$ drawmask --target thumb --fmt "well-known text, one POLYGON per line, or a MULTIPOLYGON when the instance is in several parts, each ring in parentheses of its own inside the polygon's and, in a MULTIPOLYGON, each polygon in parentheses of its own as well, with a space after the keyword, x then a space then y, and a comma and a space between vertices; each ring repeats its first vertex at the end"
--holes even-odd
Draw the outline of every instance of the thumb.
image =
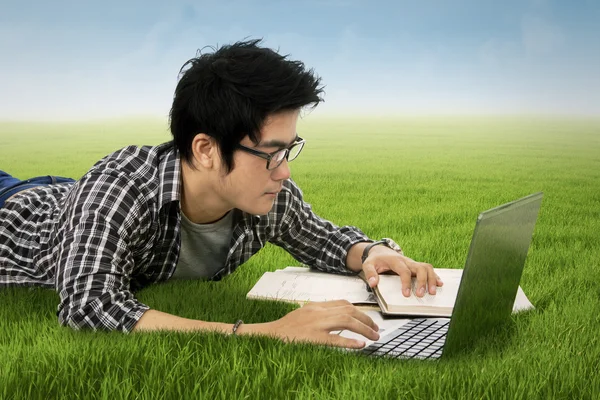
POLYGON ((365 277, 368 283, 369 287, 374 288, 372 287, 378 286, 377 285, 379 281, 378 274, 375 269, 374 265, 370 262, 366 260, 362 267, 365 277))

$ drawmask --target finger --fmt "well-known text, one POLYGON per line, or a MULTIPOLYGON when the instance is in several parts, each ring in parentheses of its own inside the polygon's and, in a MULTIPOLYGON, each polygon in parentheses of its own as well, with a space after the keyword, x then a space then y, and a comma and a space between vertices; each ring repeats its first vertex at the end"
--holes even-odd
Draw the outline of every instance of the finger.
POLYGON ((310 343, 318 345, 331 346, 349 348, 360 349, 365 347, 366 343, 364 340, 347 338, 336 334, 326 333, 316 337, 312 336, 297 336, 293 337, 287 336, 277 338, 286 343, 294 344, 301 343, 310 343))
POLYGON ((423 267, 423 263, 412 263, 410 266, 411 271, 416 275, 416 295, 419 297, 424 297, 425 293, 427 281, 427 269, 423 267))
POLYGON ((437 274, 436 277, 436 282, 437 286, 441 286, 439 287, 443 286, 443 282, 439 276, 437 274))
POLYGON ((371 340, 379 340, 379 333, 353 316, 348 314, 337 314, 333 318, 329 318, 325 320, 326 328, 329 332, 334 330, 338 330, 342 329, 351 331, 361 335, 371 340))
POLYGON ((363 312, 347 300, 335 300, 333 301, 319 302, 315 302, 309 303, 315 305, 325 305, 325 308, 330 312, 330 316, 334 316, 342 314, 346 314, 351 316, 359 320, 364 324, 368 326, 376 332, 380 329, 375 322, 365 313, 363 312))
POLYGON ((370 317, 354 306, 350 305, 336 308, 329 309, 326 317, 320 319, 318 329, 327 331, 328 333, 335 330, 350 330, 373 340, 377 340, 379 328, 370 317))
POLYGON ((332 308, 329 309, 329 317, 335 317, 342 314, 347 314, 358 320, 369 327, 376 332, 379 330, 378 325, 374 322, 372 318, 355 306, 353 305, 340 306, 342 307, 332 308))
POLYGON ((436 286, 438 278, 439 278, 436 274, 431 264, 425 264, 424 263, 427 274, 427 279, 429 288, 429 292, 430 294, 435 295, 437 290, 437 286, 436 286))
POLYGON ((345 338, 345 337, 333 334, 330 334, 328 339, 328 344, 333 346, 340 347, 358 349, 365 348, 366 342, 362 340, 356 339, 345 338))
POLYGON ((379 329, 378 325, 374 322, 372 318, 362 311, 355 306, 352 306, 352 310, 350 311, 352 316, 360 321, 364 324, 368 326, 376 332, 380 330, 379 329))
POLYGON ((400 266, 394 269, 394 270, 400 277, 402 285, 402 292, 405 297, 410 297, 412 284, 412 274, 406 264, 401 264, 400 266))
POLYGON ((372 261, 367 261, 363 264, 362 269, 369 286, 372 288, 376 286, 379 282, 379 278, 374 265, 372 261))
POLYGON ((299 342, 305 342, 319 345, 340 347, 358 349, 364 348, 366 344, 365 340, 347 338, 336 334, 323 334, 325 335, 320 335, 316 338, 311 337, 286 339, 284 340, 290 343, 299 342))

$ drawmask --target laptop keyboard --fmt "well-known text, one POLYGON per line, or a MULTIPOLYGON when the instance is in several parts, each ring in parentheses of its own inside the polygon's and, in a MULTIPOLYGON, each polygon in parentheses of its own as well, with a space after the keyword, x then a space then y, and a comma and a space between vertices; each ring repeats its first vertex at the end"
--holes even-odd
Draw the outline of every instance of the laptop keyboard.
POLYGON ((442 347, 445 340, 450 319, 414 319, 409 322, 388 335, 382 341, 378 341, 362 349, 361 353, 374 356, 384 356, 396 358, 440 358, 442 351, 442 347))

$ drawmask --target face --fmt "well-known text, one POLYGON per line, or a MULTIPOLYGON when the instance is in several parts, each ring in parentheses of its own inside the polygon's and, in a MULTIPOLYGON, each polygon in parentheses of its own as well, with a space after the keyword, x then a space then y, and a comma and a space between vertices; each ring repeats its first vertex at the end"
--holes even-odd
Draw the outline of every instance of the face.
MULTIPOLYGON (((221 178, 220 184, 221 194, 233 207, 254 215, 265 215, 270 211, 277 196, 277 192, 281 190, 284 180, 288 179, 291 175, 288 163, 285 159, 278 167, 272 170, 267 170, 266 166, 267 160, 241 150, 235 150, 234 155, 234 167, 230 174, 221 178)), ((271 153, 289 146, 296 138, 296 128, 299 111, 290 111, 276 114, 267 118, 265 125, 261 131, 260 142, 256 145, 246 136, 239 144, 262 152, 271 153), (285 146, 276 145, 267 143, 274 141, 284 142, 285 146)))

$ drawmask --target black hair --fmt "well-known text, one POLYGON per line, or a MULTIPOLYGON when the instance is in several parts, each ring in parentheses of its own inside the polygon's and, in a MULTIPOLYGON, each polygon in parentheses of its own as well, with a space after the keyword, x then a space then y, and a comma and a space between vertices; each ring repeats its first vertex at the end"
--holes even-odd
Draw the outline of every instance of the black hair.
POLYGON ((320 78, 315 76, 312 69, 306 71, 303 62, 289 60, 271 49, 258 46, 262 39, 255 39, 222 46, 218 49, 212 48, 214 52, 202 54, 187 61, 180 70, 181 77, 176 87, 172 107, 170 111, 170 128, 174 141, 174 145, 180 153, 182 159, 193 165, 191 145, 194 137, 200 133, 205 133, 216 140, 227 174, 233 169, 233 154, 236 146, 247 134, 255 145, 260 142, 260 132, 268 116, 277 112, 297 110, 311 104, 315 107, 322 101, 323 86, 320 86, 320 78))

